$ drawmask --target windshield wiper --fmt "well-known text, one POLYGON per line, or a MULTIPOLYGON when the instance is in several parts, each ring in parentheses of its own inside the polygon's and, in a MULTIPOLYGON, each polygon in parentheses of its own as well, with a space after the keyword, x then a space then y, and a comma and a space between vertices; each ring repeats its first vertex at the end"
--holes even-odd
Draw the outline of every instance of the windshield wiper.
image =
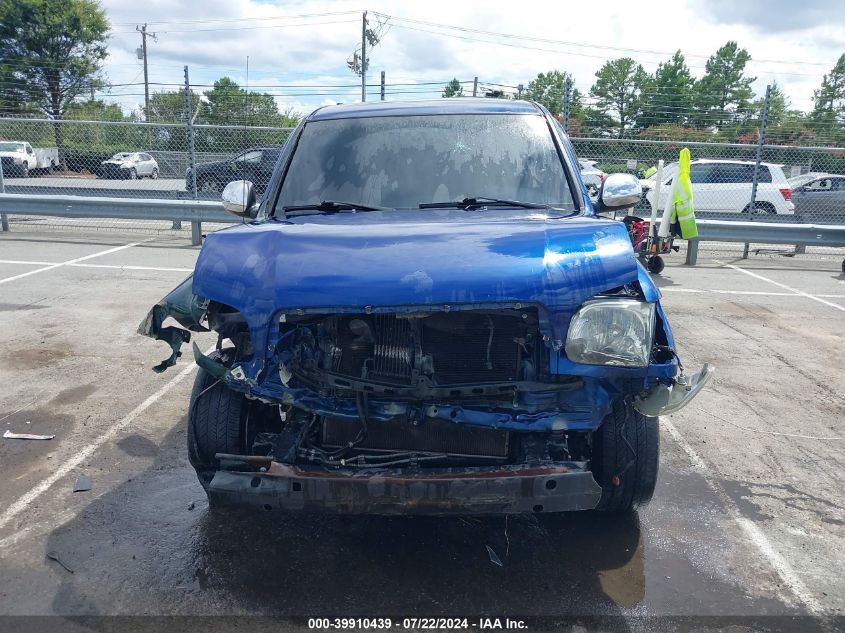
POLYGON ((547 209, 550 205, 512 200, 493 198, 480 196, 468 197, 458 201, 427 203, 421 203, 418 205, 420 209, 433 208, 467 208, 493 206, 505 206, 536 209, 547 209))
POLYGON ((348 202, 325 200, 319 203, 300 205, 287 206, 283 207, 283 212, 310 211, 318 211, 324 213, 334 213, 347 210, 362 211, 381 211, 390 210, 389 208, 348 202))

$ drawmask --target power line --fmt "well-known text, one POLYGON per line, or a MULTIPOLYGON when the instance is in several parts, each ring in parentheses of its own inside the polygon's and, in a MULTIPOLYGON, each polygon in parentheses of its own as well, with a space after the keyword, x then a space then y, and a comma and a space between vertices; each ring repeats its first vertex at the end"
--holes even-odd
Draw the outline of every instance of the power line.
MULTIPOLYGON (((400 17, 377 12, 373 13, 392 20, 466 32, 510 39, 515 39, 568 46, 650 54, 673 57, 675 51, 670 52, 631 48, 557 40, 521 35, 498 32, 459 26, 400 17)), ((832 67, 834 63, 814 62, 791 60, 771 60, 764 59, 755 61, 762 63, 769 63, 795 65, 814 65, 832 67)), ((695 57, 707 59, 712 55, 684 53, 684 57, 695 57)))

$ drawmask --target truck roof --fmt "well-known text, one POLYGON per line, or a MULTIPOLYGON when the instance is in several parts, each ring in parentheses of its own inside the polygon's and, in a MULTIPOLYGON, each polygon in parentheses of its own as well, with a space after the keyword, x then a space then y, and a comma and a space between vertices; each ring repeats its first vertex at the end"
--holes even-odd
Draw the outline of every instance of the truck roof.
POLYGON ((461 97, 420 101, 382 101, 329 106, 317 109, 307 117, 307 121, 386 116, 411 116, 469 114, 541 114, 540 108, 532 102, 521 100, 461 97))

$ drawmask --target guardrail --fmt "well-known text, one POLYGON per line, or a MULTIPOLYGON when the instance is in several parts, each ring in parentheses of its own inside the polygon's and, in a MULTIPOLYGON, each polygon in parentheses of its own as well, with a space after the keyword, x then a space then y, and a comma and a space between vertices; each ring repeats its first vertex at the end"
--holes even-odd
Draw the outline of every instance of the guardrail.
POLYGON ((3 231, 10 230, 6 215, 51 216, 57 217, 113 219, 186 221, 191 223, 192 231, 192 244, 197 245, 201 243, 201 222, 230 223, 238 222, 233 216, 225 211, 220 201, 150 199, 76 196, 34 196, 26 194, 5 194, 0 194, 0 213, 3 231))
MULTIPOLYGON (((0 193, 0 215, 2 219, 2 230, 9 230, 6 214, 18 215, 84 218, 187 221, 192 224, 192 245, 201 244, 201 222, 234 223, 238 221, 223 209, 220 201, 117 198, 102 197, 14 194, 0 193)), ((699 243, 704 241, 794 245, 798 247, 813 246, 845 247, 845 225, 794 224, 701 219, 698 223, 699 238, 688 243, 686 264, 696 265, 699 243)))
POLYGON ((698 239, 689 241, 686 263, 693 266, 697 263, 698 246, 701 241, 794 245, 800 249, 807 246, 822 246, 845 247, 845 225, 793 224, 758 222, 742 222, 723 220, 709 220, 703 219, 697 221, 699 235, 698 239))

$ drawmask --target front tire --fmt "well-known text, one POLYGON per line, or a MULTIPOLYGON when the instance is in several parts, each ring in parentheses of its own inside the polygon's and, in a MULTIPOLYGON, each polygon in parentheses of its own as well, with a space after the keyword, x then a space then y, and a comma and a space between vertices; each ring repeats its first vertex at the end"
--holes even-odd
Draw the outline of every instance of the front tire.
POLYGON ((648 259, 647 266, 648 271, 653 274, 659 274, 663 271, 665 267, 665 263, 663 259, 660 255, 654 255, 648 259))
MULTIPOLYGON (((196 471, 198 479, 206 491, 219 465, 216 453, 245 454, 245 426, 249 405, 244 395, 229 388, 203 369, 199 367, 191 394, 187 437, 189 461, 196 471)), ((233 349, 210 353, 211 359, 228 364, 233 349)))
POLYGON ((153 168, 150 178, 153 180, 154 180, 158 179, 159 175, 158 168, 153 168))
POLYGON ((657 479, 659 460, 659 445, 658 418, 646 417, 635 410, 630 399, 618 399, 600 427, 594 434, 592 468, 594 477, 602 489, 602 495, 596 510, 600 512, 617 514, 626 513, 643 506, 652 498, 657 479))
POLYGON ((131 180, 137 180, 138 176, 137 171, 135 168, 131 168, 128 173, 128 178, 131 180))

